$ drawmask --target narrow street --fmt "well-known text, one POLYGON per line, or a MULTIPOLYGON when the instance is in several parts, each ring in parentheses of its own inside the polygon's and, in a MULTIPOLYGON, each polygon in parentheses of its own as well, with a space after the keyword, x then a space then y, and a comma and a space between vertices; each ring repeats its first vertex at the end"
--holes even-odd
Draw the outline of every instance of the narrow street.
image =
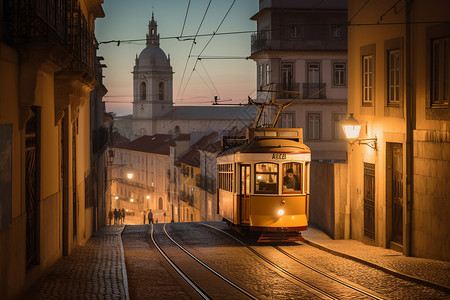
MULTIPOLYGON (((231 230, 223 222, 206 222, 202 223, 180 223, 154 224, 154 238, 169 257, 213 299, 283 299, 448 299, 450 292, 448 288, 450 279, 448 263, 386 254, 390 250, 364 245, 365 255, 372 253, 374 258, 378 256, 379 268, 372 267, 369 262, 361 262, 335 255, 312 246, 314 238, 324 244, 320 231, 311 228, 307 242, 277 244, 269 243, 258 243, 231 230), (193 256, 248 293, 231 291, 231 285, 219 283, 220 279, 178 250, 177 246, 169 240, 164 240, 164 229, 173 240, 193 256), (380 267, 387 261, 399 272, 390 274, 380 267), (430 278, 438 281, 430 285, 430 278), (411 275, 404 276, 408 269, 411 275)), ((52 297, 78 296, 88 298, 141 299, 202 299, 160 254, 151 240, 151 224, 130 225, 140 223, 140 217, 126 217, 125 225, 106 226, 83 247, 79 247, 69 258, 60 260, 52 272, 35 284, 28 294, 28 299, 45 299, 52 297)), ((329 241, 350 245, 355 241, 329 241)))

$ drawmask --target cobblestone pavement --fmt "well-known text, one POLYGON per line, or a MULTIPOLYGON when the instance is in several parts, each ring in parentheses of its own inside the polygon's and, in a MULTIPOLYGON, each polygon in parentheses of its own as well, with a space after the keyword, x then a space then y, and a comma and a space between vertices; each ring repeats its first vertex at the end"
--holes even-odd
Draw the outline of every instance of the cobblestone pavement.
POLYGON ((426 284, 430 286, 440 288, 449 292, 450 288, 450 263, 441 261, 414 257, 407 257, 396 251, 379 247, 371 246, 355 240, 333 240, 320 230, 309 227, 309 229, 302 234, 310 245, 314 246, 331 253, 363 263, 398 277, 426 284))
MULTIPOLYGON (((437 288, 432 297, 436 299, 450 295, 450 263, 446 262, 404 256, 393 250, 370 246, 354 240, 333 240, 319 230, 311 228, 303 234, 309 245, 295 245, 283 247, 286 251, 296 255, 302 255, 310 251, 310 262, 333 273, 395 299, 403 299, 405 294, 398 293, 398 288, 413 292, 408 299, 413 299, 419 295, 426 295, 430 289, 400 278, 414 279, 418 282, 430 283, 429 286, 437 288), (320 248, 330 253, 318 251, 314 247, 320 248), (343 259, 335 255, 347 258, 343 259)), ((121 235, 124 225, 106 226, 92 236, 85 246, 76 248, 70 256, 61 258, 51 269, 48 274, 36 282, 29 291, 26 299, 128 299, 128 285, 121 235)), ((249 286, 256 293, 272 299, 300 299, 295 297, 303 293, 309 297, 314 296, 293 286, 285 285, 284 294, 278 294, 277 289, 272 289, 269 294, 263 289, 264 285, 249 284, 246 275, 254 277, 253 283, 267 278, 271 271, 264 268, 255 270, 254 266, 260 265, 259 261, 245 262, 254 259, 247 255, 242 259, 244 249, 229 246, 224 238, 220 237, 210 239, 200 238, 195 246, 205 257, 210 256, 222 259, 224 272, 235 276, 235 280, 249 286), (253 269, 246 272, 242 271, 250 265, 253 269), (210 247, 213 242, 215 247, 210 247)), ((175 224, 173 228, 180 226, 193 229, 194 233, 201 230, 203 226, 192 224, 175 224)), ((125 225, 142 224, 140 216, 126 218, 125 225)), ((140 251, 147 247, 144 241, 135 240, 131 243, 142 243, 137 250, 136 259, 141 255, 140 251)), ((223 222, 207 222, 215 226, 226 228, 223 222)), ((191 298, 192 296, 179 291, 180 298, 191 298)), ((160 286, 170 291, 175 291, 174 286, 160 286)), ((152 287, 153 297, 157 289, 157 280, 152 287)), ((147 277, 141 274, 142 284, 146 284, 147 277)), ((181 235, 174 231, 176 237, 183 239, 181 235)), ((269 282, 278 286, 281 282, 269 282)), ((140 276, 138 271, 132 276, 140 276)), ((153 254, 146 258, 152 260, 153 254)))
POLYGON ((124 226, 117 225, 104 227, 92 236, 85 246, 75 248, 71 255, 60 259, 51 269, 48 275, 43 277, 34 284, 28 292, 27 299, 129 299, 127 283, 123 260, 123 252, 121 238, 121 233, 124 226))

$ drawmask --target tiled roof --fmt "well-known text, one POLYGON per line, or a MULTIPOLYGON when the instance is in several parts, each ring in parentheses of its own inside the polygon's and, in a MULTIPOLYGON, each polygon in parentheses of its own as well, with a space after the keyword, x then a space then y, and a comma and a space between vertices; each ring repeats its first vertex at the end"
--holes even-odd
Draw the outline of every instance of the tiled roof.
MULTIPOLYGON (((131 150, 140 152, 151 153, 157 154, 170 155, 170 146, 175 146, 175 142, 176 138, 174 140, 171 135, 165 134, 157 134, 153 136, 144 135, 130 142, 121 142, 115 147, 117 148, 131 150)), ((181 138, 185 138, 184 136, 181 138)))
POLYGON ((253 106, 208 106, 174 106, 172 110, 160 118, 163 119, 178 119, 185 120, 189 119, 208 120, 230 120, 241 119, 248 120, 246 119, 254 120, 257 115, 258 109, 253 106))

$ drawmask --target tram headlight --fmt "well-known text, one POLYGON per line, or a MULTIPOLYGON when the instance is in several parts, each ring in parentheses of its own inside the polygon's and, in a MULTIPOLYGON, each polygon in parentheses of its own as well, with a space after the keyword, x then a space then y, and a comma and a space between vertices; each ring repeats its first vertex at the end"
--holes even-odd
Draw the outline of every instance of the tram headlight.
POLYGON ((280 216, 284 215, 284 210, 283 209, 279 209, 277 213, 278 213, 279 217, 280 216))

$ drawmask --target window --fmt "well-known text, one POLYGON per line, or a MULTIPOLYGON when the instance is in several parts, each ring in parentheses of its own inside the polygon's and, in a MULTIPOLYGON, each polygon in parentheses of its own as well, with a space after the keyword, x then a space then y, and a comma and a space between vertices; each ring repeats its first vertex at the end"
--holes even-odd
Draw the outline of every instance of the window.
POLYGON ((260 66, 259 64, 259 86, 263 86, 264 82, 264 78, 263 67, 264 67, 262 63, 260 66))
POLYGON ((362 73, 362 89, 363 93, 362 97, 363 102, 363 106, 372 106, 373 98, 373 59, 372 55, 364 55, 362 61, 362 66, 363 64, 362 73))
POLYGON ((219 189, 225 190, 231 192, 232 192, 233 182, 233 166, 230 162, 229 164, 220 164, 217 166, 218 174, 218 185, 219 189))
POLYGON ((331 27, 331 38, 342 38, 344 35, 344 26, 341 24, 332 24, 331 27))
POLYGON ((293 38, 301 38, 303 35, 303 28, 302 24, 291 24, 290 27, 290 37, 293 38))
POLYGON ((346 116, 346 114, 345 114, 338 113, 334 114, 334 139, 341 140, 346 138, 345 135, 345 134, 341 125, 341 122, 345 120, 346 116))
POLYGON ((334 63, 333 66, 334 71, 333 76, 333 85, 336 86, 345 86, 346 84, 346 64, 344 63, 334 63))
POLYGON ((271 163, 259 163, 255 165, 255 178, 256 176, 255 185, 255 193, 264 194, 273 194, 278 193, 278 165, 271 163))
POLYGON ((138 99, 142 100, 146 100, 146 84, 145 82, 141 82, 140 87, 140 98, 138 99))
POLYGON ((318 113, 308 113, 307 117, 308 121, 308 139, 311 140, 319 140, 320 138, 320 114, 318 113))
POLYGON ((287 91, 292 91, 293 89, 293 67, 292 63, 282 63, 282 90, 287 91))
POLYGON ((282 113, 281 118, 281 128, 293 128, 293 113, 282 113))
POLYGON ((270 84, 271 83, 270 80, 270 65, 268 64, 266 64, 266 84, 270 84))
POLYGON ((302 164, 300 163, 285 163, 282 168, 283 176, 283 194, 302 193, 302 164))
POLYGON ((431 93, 430 97, 431 99, 431 107, 448 107, 450 95, 449 89, 450 81, 450 37, 445 37, 431 40, 431 68, 430 72, 431 78, 431 89, 430 87, 431 93))
POLYGON ((398 48, 394 50, 390 50, 387 52, 388 58, 387 56, 388 64, 388 74, 387 78, 388 80, 387 84, 388 88, 387 92, 388 94, 388 105, 392 105, 396 106, 399 105, 400 97, 399 95, 400 91, 400 52, 398 48))
POLYGON ((164 89, 165 91, 165 86, 164 82, 160 82, 159 85, 159 100, 164 100, 165 96, 164 89))

